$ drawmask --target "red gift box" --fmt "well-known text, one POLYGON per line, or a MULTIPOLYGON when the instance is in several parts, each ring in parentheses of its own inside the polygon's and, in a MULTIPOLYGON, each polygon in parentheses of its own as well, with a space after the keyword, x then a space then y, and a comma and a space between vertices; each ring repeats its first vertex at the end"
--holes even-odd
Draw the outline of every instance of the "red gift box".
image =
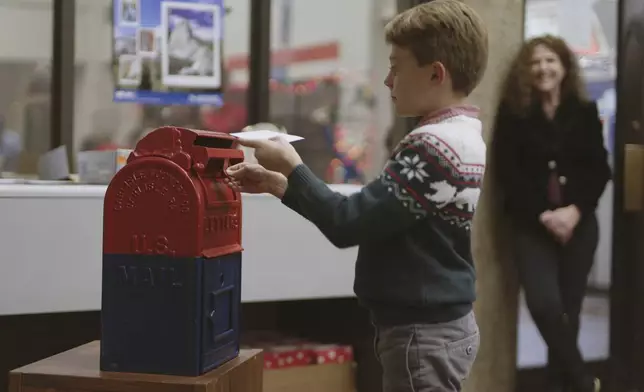
POLYGON ((264 369, 279 369, 316 364, 340 364, 353 361, 354 357, 352 347, 343 345, 331 344, 322 344, 291 337, 287 337, 275 332, 265 331, 256 331, 245 336, 245 344, 257 348, 262 348, 264 351, 264 369))
POLYGON ((312 349, 315 364, 328 364, 332 363, 341 364, 346 362, 353 361, 353 350, 351 346, 341 345, 316 345, 312 349))
POLYGON ((296 366, 303 366, 311 364, 313 361, 312 353, 300 346, 274 346, 269 348, 268 348, 264 355, 264 365, 265 369, 275 369, 286 368, 296 366))

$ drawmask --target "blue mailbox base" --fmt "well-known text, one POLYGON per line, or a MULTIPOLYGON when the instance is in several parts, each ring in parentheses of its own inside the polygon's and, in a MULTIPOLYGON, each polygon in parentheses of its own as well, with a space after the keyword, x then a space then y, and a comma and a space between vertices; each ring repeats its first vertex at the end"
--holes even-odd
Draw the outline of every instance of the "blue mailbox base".
POLYGON ((234 358, 239 354, 239 325, 241 294, 241 252, 211 259, 197 258, 175 258, 160 256, 103 254, 102 331, 100 367, 102 371, 162 374, 188 376, 197 376, 209 371, 234 358))

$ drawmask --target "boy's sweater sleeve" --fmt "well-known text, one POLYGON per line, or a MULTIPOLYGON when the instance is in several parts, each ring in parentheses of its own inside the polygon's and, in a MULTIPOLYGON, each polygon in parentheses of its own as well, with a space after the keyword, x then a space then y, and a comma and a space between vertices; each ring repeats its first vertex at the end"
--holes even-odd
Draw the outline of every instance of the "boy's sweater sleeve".
POLYGON ((460 185, 450 169, 451 165, 440 153, 440 149, 426 139, 417 139, 400 146, 379 177, 362 188, 360 192, 348 196, 332 191, 323 181, 316 177, 306 165, 299 165, 288 177, 288 187, 282 200, 284 204, 315 224, 326 237, 337 247, 344 248, 392 235, 409 227, 431 215, 449 216, 448 210, 456 208, 456 204, 452 203, 460 185))

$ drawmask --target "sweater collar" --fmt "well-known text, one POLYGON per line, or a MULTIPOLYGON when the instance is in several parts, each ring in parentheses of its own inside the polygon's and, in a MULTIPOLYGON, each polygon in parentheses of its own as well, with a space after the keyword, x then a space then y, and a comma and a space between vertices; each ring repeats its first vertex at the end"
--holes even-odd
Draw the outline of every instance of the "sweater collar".
POLYGON ((480 133, 482 132, 482 126, 481 122, 478 118, 479 109, 477 107, 468 105, 458 105, 439 110, 423 118, 415 129, 410 132, 406 137, 411 137, 429 132, 436 126, 441 126, 445 124, 457 122, 462 124, 464 126, 475 130, 480 133))
POLYGON ((464 105, 457 105, 444 108, 431 113, 421 119, 418 125, 418 127, 431 124, 436 124, 444 121, 453 117, 460 116, 464 116, 472 118, 477 119, 480 111, 478 107, 471 105, 464 105))

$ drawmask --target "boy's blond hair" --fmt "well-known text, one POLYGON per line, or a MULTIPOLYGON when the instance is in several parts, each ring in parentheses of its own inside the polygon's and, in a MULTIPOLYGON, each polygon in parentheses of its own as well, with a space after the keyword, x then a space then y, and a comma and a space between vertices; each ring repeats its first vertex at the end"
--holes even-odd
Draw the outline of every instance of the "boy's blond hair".
POLYGON ((442 63, 452 77, 453 91, 469 95, 479 83, 486 69, 488 54, 488 33, 481 18, 472 8, 457 0, 435 0, 411 8, 399 14, 390 21, 385 28, 385 38, 388 43, 410 50, 420 66, 436 62, 442 63))

